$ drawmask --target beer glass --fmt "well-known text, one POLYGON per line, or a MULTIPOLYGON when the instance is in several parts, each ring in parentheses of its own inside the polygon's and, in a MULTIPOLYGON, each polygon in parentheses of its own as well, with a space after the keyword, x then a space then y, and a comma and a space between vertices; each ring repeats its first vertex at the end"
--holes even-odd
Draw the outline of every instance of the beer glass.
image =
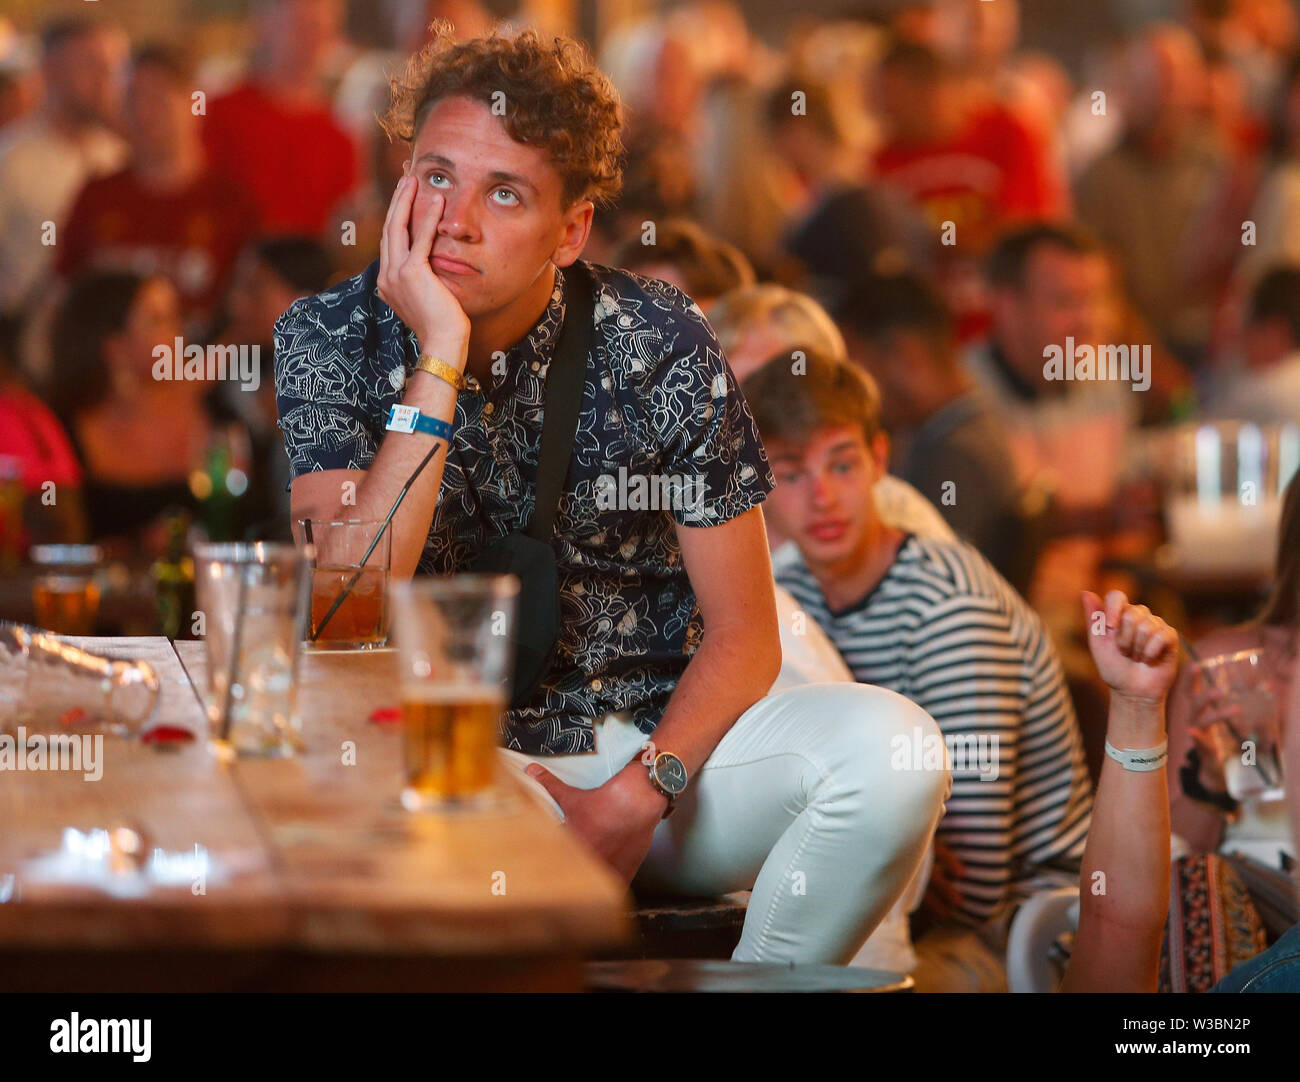
POLYGON ((33 581, 33 602, 37 624, 44 629, 61 635, 74 636, 89 636, 93 634, 99 608, 100 592, 97 574, 103 559, 102 549, 95 545, 50 544, 34 546, 30 551, 30 557, 38 572, 33 581))
POLYGON ((385 529, 382 521, 344 521, 298 520, 294 525, 294 540, 301 546, 310 544, 314 550, 311 579, 311 612, 308 639, 309 648, 328 650, 371 649, 387 645, 388 606, 387 599, 391 551, 391 526, 385 529))
POLYGON ((394 638, 399 652, 404 733, 404 786, 400 802, 410 811, 499 805, 501 794, 496 783, 497 755, 514 660, 514 624, 519 582, 514 576, 468 575, 446 578, 426 578, 392 585, 394 638))
POLYGON ((202 618, 207 660, 205 706, 216 748, 221 753, 278 757, 293 755, 301 748, 301 722, 296 709, 299 651, 307 616, 309 559, 311 553, 287 544, 257 542, 196 545, 196 598, 202 618))

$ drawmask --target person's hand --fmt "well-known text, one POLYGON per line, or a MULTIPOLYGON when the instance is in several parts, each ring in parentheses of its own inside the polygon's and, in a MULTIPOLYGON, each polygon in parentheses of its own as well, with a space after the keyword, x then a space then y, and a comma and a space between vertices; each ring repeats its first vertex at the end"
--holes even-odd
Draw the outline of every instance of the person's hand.
POLYGON ((380 264, 377 282, 378 295, 416 335, 421 349, 462 370, 465 362, 464 347, 469 337, 469 319, 457 299, 435 273, 430 262, 432 246, 445 205, 444 196, 435 195, 429 212, 412 237, 410 227, 418 180, 407 174, 399 182, 390 203, 381 238, 380 264))
POLYGON ((965 866, 944 842, 936 838, 934 842, 934 857, 930 877, 923 900, 923 906, 935 917, 941 920, 951 920, 959 911, 964 900, 956 884, 956 879, 965 874, 965 866))
POLYGON ((1163 704, 1178 672, 1178 637, 1173 628, 1151 613, 1147 607, 1131 605, 1122 591, 1112 590, 1106 596, 1105 603, 1096 593, 1084 592, 1083 599, 1088 644, 1099 673, 1116 697, 1136 703, 1163 704))
POLYGON ((629 884, 649 851, 654 831, 661 820, 668 800, 653 788, 648 779, 648 772, 635 760, 631 765, 597 788, 586 790, 569 786, 538 764, 531 764, 525 772, 543 786, 564 812, 566 823, 599 858, 611 867, 623 882, 629 884))

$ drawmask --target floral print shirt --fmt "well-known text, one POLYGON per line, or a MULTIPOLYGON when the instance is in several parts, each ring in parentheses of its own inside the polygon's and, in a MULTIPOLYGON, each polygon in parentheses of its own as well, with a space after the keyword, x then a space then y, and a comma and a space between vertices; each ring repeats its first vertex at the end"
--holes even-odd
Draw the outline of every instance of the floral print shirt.
MULTIPOLYGON (((760 504, 775 484, 751 415, 707 319, 688 297, 668 283, 588 263, 594 290, 594 333, 573 452, 552 538, 561 584, 562 627, 555 664, 533 697, 506 717, 506 746, 535 755, 594 751, 594 720, 625 710, 643 732, 652 733, 702 636, 702 622, 674 526, 707 527, 723 523, 760 504)), ((280 421, 294 477, 315 470, 365 470, 377 452, 391 405, 399 403, 419 353, 414 335, 376 294, 377 264, 323 294, 295 302, 276 323, 275 376, 280 421)), ((443 575, 465 570, 492 538, 525 528, 533 515, 547 373, 565 310, 565 275, 557 270, 552 298, 534 328, 496 364, 489 385, 457 396, 453 450, 447 458, 436 509, 419 567, 421 573, 443 575)))

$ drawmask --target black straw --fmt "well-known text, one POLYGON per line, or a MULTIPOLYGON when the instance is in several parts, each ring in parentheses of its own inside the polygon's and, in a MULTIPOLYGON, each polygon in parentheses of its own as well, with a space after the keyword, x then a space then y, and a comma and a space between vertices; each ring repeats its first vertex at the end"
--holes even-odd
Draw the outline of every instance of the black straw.
MULTIPOLYGON (((424 469, 440 448, 440 444, 436 442, 406 481, 372 542, 361 559, 359 568, 339 593, 318 626, 314 629, 309 640, 315 642, 330 620, 359 580, 365 569, 365 565, 383 535, 408 492, 424 469)), ((310 537, 310 524, 306 528, 310 537)))

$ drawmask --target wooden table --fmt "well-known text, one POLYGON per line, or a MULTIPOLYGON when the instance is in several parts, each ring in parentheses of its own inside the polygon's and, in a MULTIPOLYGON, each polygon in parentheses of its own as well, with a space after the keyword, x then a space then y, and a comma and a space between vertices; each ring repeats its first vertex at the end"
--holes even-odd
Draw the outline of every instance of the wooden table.
MULTIPOLYGON (((393 653, 304 654, 299 698, 308 750, 297 759, 218 762, 202 739, 168 752, 135 741, 105 737, 102 779, 92 782, 68 771, 0 772, 0 903, 0 967, 8 989, 488 989, 578 988, 582 957, 617 945, 628 932, 624 889, 516 783, 513 807, 493 814, 413 815, 400 808, 400 732, 367 721, 374 707, 396 705, 397 669, 393 653), (142 827, 152 846, 175 854, 205 853, 213 866, 203 881, 151 889, 145 897, 118 898, 89 886, 36 877, 31 860, 58 848, 64 829, 106 827, 117 820, 142 827)), ((203 644, 153 639, 81 641, 98 652, 146 658, 164 682, 157 720, 202 733, 206 724, 196 689, 204 678, 203 644)))

